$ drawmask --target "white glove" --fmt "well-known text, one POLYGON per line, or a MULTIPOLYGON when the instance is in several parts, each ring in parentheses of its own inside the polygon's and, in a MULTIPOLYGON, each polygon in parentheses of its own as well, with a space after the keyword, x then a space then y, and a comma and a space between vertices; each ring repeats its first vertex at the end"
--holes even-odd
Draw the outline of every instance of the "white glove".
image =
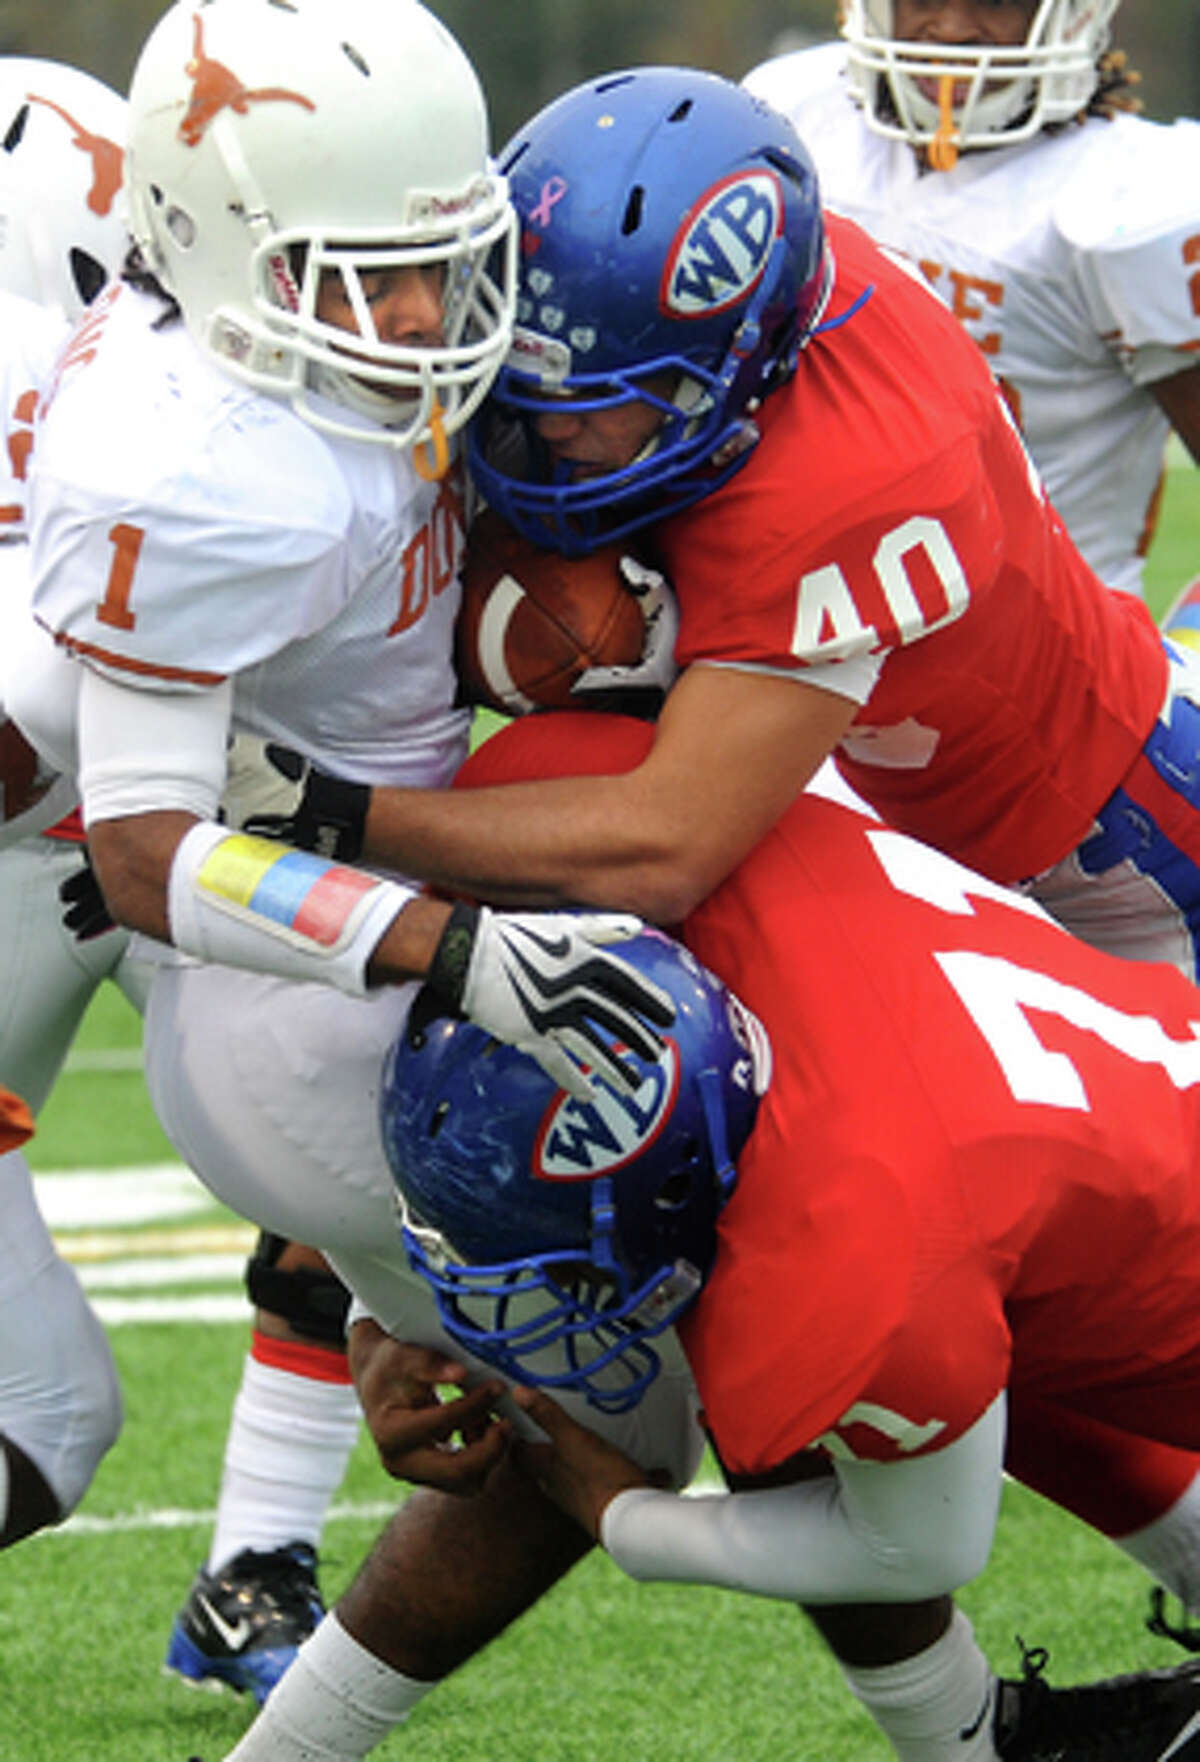
POLYGON ((585 700, 597 699, 595 707, 621 711, 650 718, 656 716, 679 671, 673 655, 679 627, 679 613, 675 596, 665 576, 627 554, 620 559, 620 571, 630 592, 638 599, 646 628, 641 659, 633 664, 587 668, 574 683, 571 696, 585 700))
POLYGON ((436 995, 495 1038, 530 1055, 556 1084, 581 1100, 592 1100, 595 1090, 581 1063, 626 1089, 636 1089, 640 1077, 619 1058, 609 1040, 614 1039, 649 1061, 657 1058, 663 1043, 650 1024, 666 1027, 674 1020, 674 1003, 664 991, 620 958, 603 952, 605 944, 627 940, 644 928, 638 917, 621 913, 503 913, 461 903, 455 905, 431 965, 427 983, 436 995))

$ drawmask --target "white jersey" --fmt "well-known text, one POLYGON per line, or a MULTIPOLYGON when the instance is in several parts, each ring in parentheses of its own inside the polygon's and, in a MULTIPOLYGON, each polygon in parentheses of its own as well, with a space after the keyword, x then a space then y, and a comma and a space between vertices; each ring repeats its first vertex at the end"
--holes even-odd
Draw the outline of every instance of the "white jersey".
POLYGON ((50 382, 55 361, 70 331, 66 321, 51 311, 0 289, 0 333, 4 337, 0 356, 0 412, 3 418, 3 449, 0 453, 0 539, 25 537, 26 478, 33 439, 34 420, 40 393, 50 382))
POLYGON ((163 309, 158 299, 120 285, 104 294, 72 338, 42 420, 30 480, 30 528, 37 618, 66 648, 130 686, 162 691, 202 691, 233 679, 233 725, 296 748, 335 774, 363 782, 436 786, 447 782, 464 754, 469 716, 455 705, 452 640, 464 523, 461 479, 453 473, 438 484, 421 481, 408 456, 317 433, 280 402, 237 385, 201 355, 180 321, 155 328, 163 309))
POLYGON ((858 222, 873 238, 913 259, 984 351, 1010 399, 1052 500, 1086 559, 1111 587, 1140 592, 1170 424, 1148 389, 1158 380, 1200 364, 1200 124, 1184 120, 1168 127, 1136 118, 1096 119, 1007 148, 965 153, 951 172, 926 172, 908 143, 884 139, 868 127, 845 82, 845 45, 837 42, 779 57, 751 71, 744 84, 792 120, 817 164, 824 204, 858 222))

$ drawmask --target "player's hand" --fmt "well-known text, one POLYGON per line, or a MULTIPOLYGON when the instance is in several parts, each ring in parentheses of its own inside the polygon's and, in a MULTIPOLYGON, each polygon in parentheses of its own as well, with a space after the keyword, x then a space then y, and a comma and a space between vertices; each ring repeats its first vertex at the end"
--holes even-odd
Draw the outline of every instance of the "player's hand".
POLYGON ((331 777, 292 749, 240 733, 230 743, 225 791, 222 800, 222 818, 232 829, 285 842, 333 860, 354 863, 361 854, 371 791, 369 786, 331 777))
POLYGON ((66 878, 59 887, 59 899, 66 909, 63 914, 63 924, 80 943, 88 942, 116 928, 115 921, 109 912, 87 849, 83 846, 81 867, 66 878))
POLYGON ((581 1100, 592 1100, 595 1088, 582 1065, 629 1091, 637 1088, 639 1078, 604 1037, 605 1032, 649 1062, 657 1058, 664 1044, 654 1028, 668 1026, 674 1019, 674 1005, 666 993, 605 947, 636 935, 643 927, 639 918, 624 913, 506 913, 460 903, 455 906, 430 967, 428 982, 435 995, 495 1038, 532 1055, 556 1084, 581 1100))
POLYGON ((445 1397, 444 1389, 463 1385, 467 1372, 462 1363, 437 1350, 399 1342, 370 1320, 363 1319, 350 1330, 348 1348, 350 1367, 364 1416, 385 1471, 394 1478, 465 1496, 479 1491, 510 1446, 511 1426, 491 1412, 506 1386, 492 1380, 457 1398, 445 1397))
POLYGON ((617 1493, 635 1487, 662 1487, 668 1483, 665 1472, 647 1473, 610 1443, 569 1416, 559 1404, 541 1390, 518 1386, 511 1392, 516 1403, 546 1434, 551 1442, 545 1444, 519 1438, 513 1440, 516 1458, 547 1496, 582 1527, 591 1539, 599 1541, 603 1513, 617 1493))
POLYGON ((627 555, 620 558, 620 571, 630 592, 638 599, 646 626, 641 660, 632 664, 588 668, 572 686, 572 695, 582 706, 634 715, 647 719, 655 718, 679 671, 673 655, 679 627, 678 605, 669 583, 661 573, 627 555))

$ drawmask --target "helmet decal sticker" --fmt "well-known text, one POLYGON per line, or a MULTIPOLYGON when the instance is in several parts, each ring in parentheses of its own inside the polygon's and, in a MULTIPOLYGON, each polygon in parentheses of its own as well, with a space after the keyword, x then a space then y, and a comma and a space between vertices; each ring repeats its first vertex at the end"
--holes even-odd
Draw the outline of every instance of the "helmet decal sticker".
POLYGON ((71 144, 90 156, 93 168, 93 181, 86 200, 88 208, 97 215, 106 216, 111 213, 122 180, 123 152, 121 146, 103 136, 90 133, 68 112, 54 101, 31 92, 27 94, 28 102, 38 104, 58 115, 72 131, 71 144))
POLYGON ((193 92, 178 132, 185 144, 194 147, 200 143, 210 125, 223 110, 230 109, 241 116, 247 114, 251 104, 270 101, 289 102, 313 112, 316 107, 312 101, 301 94, 278 87, 247 89, 228 68, 205 54, 203 42, 203 21, 197 13, 194 17, 193 53, 184 70, 193 83, 193 92))
POLYGON ((685 216, 668 253, 660 287, 660 308, 667 316, 684 319, 706 319, 746 299, 762 278, 773 246, 782 231, 784 205, 780 181, 774 172, 765 169, 734 173, 709 189, 685 216))
POLYGON ((537 206, 532 209, 528 217, 528 224, 543 230, 550 226, 552 219, 552 210, 566 196, 569 187, 566 180, 560 176, 555 175, 550 177, 543 186, 537 206))
POLYGON ((551 1181, 584 1180, 611 1173, 645 1151, 657 1138, 671 1112, 679 1087, 679 1057, 677 1047, 669 1039, 655 1064, 637 1061, 643 1077, 635 1093, 619 1092, 594 1073, 595 1100, 584 1102, 559 1091, 547 1110, 535 1143, 532 1171, 536 1179, 551 1181))

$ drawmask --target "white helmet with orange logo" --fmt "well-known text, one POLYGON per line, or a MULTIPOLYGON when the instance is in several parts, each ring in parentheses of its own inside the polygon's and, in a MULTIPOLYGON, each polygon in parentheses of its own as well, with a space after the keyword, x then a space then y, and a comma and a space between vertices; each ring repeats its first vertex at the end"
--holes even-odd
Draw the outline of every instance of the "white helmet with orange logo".
POLYGON ((848 63, 851 90, 863 107, 866 120, 876 132, 926 147, 945 142, 947 167, 961 150, 1005 146, 1031 137, 1049 124, 1068 120, 1084 110, 1099 80, 1098 63, 1109 41, 1109 27, 1119 0, 1035 0, 1024 42, 1014 46, 903 40, 894 34, 894 0, 846 0, 843 33, 850 45, 848 63))
POLYGON ((456 39, 416 0, 177 0, 148 38, 133 74, 128 174, 132 228, 148 267, 177 302, 195 341, 235 377, 289 401, 319 429, 404 447, 423 442, 444 458, 444 437, 462 426, 481 402, 508 349, 515 305, 515 220, 504 182, 489 166, 486 107, 478 79, 456 39), (440 347, 388 341, 377 335, 362 277, 369 272, 432 263, 443 272, 443 335, 440 347), (316 291, 324 273, 334 273, 359 325, 351 357, 346 331, 317 318, 316 291))
POLYGON ((128 110, 126 100, 94 76, 64 64, 34 58, 0 57, 0 288, 76 318, 108 279, 118 273, 129 241, 120 186, 128 110))

